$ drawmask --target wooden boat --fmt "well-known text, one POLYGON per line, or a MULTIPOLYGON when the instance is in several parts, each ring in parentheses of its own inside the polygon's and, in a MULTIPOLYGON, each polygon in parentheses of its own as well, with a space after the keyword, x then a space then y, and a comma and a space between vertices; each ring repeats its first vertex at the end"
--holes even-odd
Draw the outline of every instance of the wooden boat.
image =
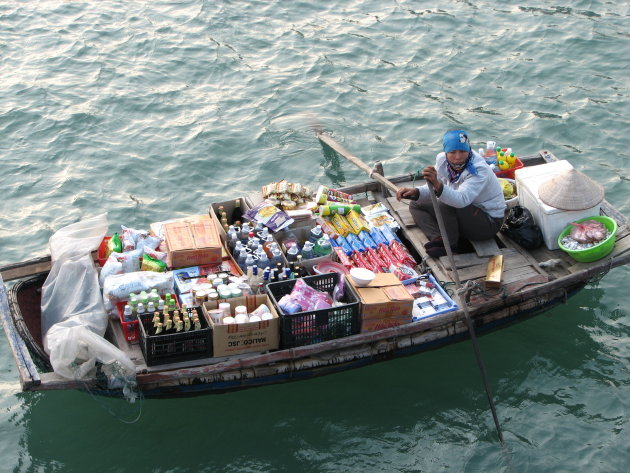
MULTIPOLYGON (((106 338, 127 353, 136 365, 137 381, 144 397, 164 397, 219 392, 290 381, 300 380, 359 367, 396 357, 410 355, 466 339, 469 335, 462 308, 400 326, 290 349, 220 358, 210 358, 167 365, 147 366, 138 345, 126 342, 117 320, 110 322, 106 338)), ((627 219, 604 200, 601 212, 617 221, 618 229, 613 253, 594 263, 577 263, 561 250, 549 250, 544 247, 534 250, 526 250, 502 234, 498 234, 495 241, 504 257, 506 270, 503 275, 503 286, 496 290, 482 291, 474 283, 466 295, 469 313, 477 333, 481 334, 529 318, 565 301, 589 282, 613 268, 630 262, 630 239, 627 219), (556 265, 546 267, 543 263, 556 259, 556 265)), ((1 267, 0 288, 0 310, 3 326, 16 362, 23 391, 66 389, 89 390, 98 394, 118 396, 120 391, 104 389, 96 379, 85 382, 72 381, 55 374, 42 347, 40 328, 40 290, 50 268, 50 257, 1 267), (18 280, 8 291, 4 281, 18 280)), ((423 247, 427 237, 413 224, 406 205, 397 202, 381 179, 382 167, 376 165, 372 181, 346 187, 344 191, 387 206, 401 225, 401 236, 416 255, 422 257, 423 269, 432 272, 437 280, 452 284, 454 273, 447 258, 433 259, 427 256, 423 247)), ((463 281, 477 282, 485 276, 488 258, 472 252, 454 256, 459 278, 463 281)), ((551 152, 544 150, 521 159, 525 167, 557 160, 551 152)), ((349 158, 353 156, 329 138, 319 136, 324 144, 349 158)), ((413 175, 402 175, 387 181, 402 186, 410 186, 413 175)))

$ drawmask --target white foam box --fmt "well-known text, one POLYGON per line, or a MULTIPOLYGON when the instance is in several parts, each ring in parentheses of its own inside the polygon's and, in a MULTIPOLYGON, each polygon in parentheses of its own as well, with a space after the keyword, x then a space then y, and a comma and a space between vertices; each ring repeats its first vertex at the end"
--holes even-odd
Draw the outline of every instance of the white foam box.
POLYGON ((515 171, 515 178, 518 194, 518 204, 530 210, 536 224, 540 227, 546 247, 551 250, 559 249, 557 240, 558 236, 569 223, 581 218, 600 215, 600 204, 588 209, 575 211, 566 211, 549 206, 541 201, 538 192, 540 185, 560 173, 572 169, 572 165, 566 159, 554 162, 535 166, 529 166, 515 171))

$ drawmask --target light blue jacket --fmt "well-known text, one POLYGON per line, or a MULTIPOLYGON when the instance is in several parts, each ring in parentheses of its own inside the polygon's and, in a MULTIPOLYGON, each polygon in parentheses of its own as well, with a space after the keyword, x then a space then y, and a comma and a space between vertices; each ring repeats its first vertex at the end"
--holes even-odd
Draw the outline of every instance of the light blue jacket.
MULTIPOLYGON (((471 163, 478 174, 474 175, 466 168, 455 182, 450 182, 447 166, 446 156, 444 152, 437 155, 436 162, 437 177, 444 186, 439 200, 445 204, 457 208, 463 208, 471 204, 479 208, 493 218, 503 218, 506 206, 501 185, 493 171, 482 157, 477 153, 473 151, 473 157, 471 163)), ((430 195, 427 185, 419 186, 419 202, 430 202, 430 195)))

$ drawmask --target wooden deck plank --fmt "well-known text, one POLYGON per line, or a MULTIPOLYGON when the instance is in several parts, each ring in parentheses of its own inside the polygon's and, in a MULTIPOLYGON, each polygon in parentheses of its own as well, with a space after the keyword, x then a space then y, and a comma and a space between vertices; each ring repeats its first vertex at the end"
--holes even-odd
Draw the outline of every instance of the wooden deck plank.
POLYGON ((407 200, 399 201, 394 197, 389 197, 386 199, 389 204, 389 206, 395 214, 399 217, 399 221, 402 225, 406 227, 411 227, 416 225, 411 214, 409 210, 409 205, 407 200))
MULTIPOLYGON (((457 269, 460 269, 481 264, 487 264, 489 260, 489 257, 479 257, 476 253, 466 253, 454 255, 455 264, 457 269)), ((512 256, 517 256, 522 257, 518 251, 513 248, 501 248, 498 254, 502 254, 506 258, 512 256)), ((446 269, 451 270, 450 259, 446 256, 440 258, 440 260, 446 269)))
POLYGON ((500 250, 494 238, 490 238, 483 240, 470 240, 470 242, 474 248, 477 255, 481 257, 487 257, 496 255, 500 254, 500 250))
MULTIPOLYGON (((487 270, 488 257, 485 261, 473 266, 469 266, 465 268, 458 269, 458 273, 462 281, 485 277, 487 270)), ((504 255, 504 274, 508 269, 517 269, 531 266, 530 262, 522 255, 516 252, 515 252, 504 255)), ((532 271, 536 273, 536 271, 532 269, 532 271)))

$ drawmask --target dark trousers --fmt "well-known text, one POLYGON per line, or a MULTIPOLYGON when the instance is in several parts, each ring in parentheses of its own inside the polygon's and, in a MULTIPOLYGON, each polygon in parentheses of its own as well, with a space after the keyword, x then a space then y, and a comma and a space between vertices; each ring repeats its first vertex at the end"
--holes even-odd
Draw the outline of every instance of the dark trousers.
MULTIPOLYGON (((438 203, 450 245, 456 247, 460 237, 472 240, 483 240, 493 237, 500 229, 503 218, 492 218, 479 208, 472 205, 462 208, 455 208, 438 201, 438 203)), ((426 202, 410 201, 409 209, 415 223, 425 234, 429 240, 441 236, 435 212, 431 201, 426 202)))

